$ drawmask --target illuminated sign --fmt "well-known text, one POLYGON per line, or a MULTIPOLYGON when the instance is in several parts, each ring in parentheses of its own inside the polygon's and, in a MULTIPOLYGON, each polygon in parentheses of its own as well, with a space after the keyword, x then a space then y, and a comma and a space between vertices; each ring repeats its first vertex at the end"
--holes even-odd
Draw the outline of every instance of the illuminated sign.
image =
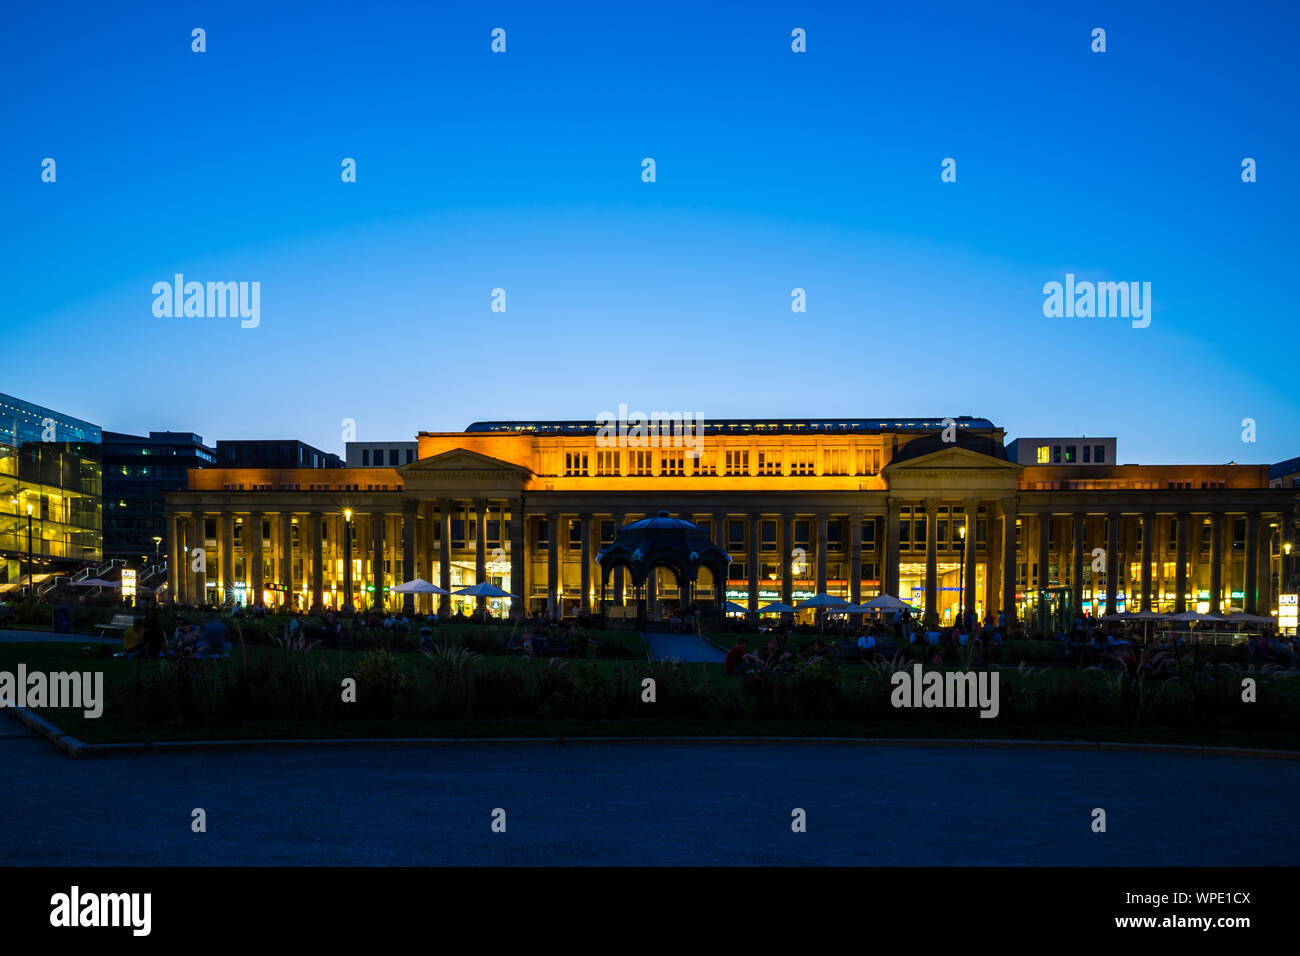
POLYGON ((1295 593, 1279 595, 1279 626, 1284 632, 1295 633, 1300 622, 1300 596, 1295 593))
POLYGON ((121 592, 123 598, 135 598, 137 591, 137 576, 135 570, 127 569, 123 569, 121 573, 121 592))

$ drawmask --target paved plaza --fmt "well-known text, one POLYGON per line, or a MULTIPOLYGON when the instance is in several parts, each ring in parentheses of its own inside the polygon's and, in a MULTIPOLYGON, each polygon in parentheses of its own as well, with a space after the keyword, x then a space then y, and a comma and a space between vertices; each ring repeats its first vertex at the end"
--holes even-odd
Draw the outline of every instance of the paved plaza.
POLYGON ((8 720, 0 724, 0 754, 8 779, 0 794, 0 864, 139 865, 395 864, 400 865, 1291 865, 1300 855, 1300 832, 1293 826, 1288 796, 1300 785, 1300 761, 1139 752, 893 747, 823 744, 463 744, 450 746, 311 748, 159 753, 73 760, 8 720), (1091 813, 1097 807, 1107 810, 1107 833, 1091 832, 1091 813), (192 809, 206 810, 207 833, 191 833, 192 809), (807 833, 791 832, 791 811, 806 810, 807 833), (506 833, 491 832, 493 809, 506 810, 506 833))

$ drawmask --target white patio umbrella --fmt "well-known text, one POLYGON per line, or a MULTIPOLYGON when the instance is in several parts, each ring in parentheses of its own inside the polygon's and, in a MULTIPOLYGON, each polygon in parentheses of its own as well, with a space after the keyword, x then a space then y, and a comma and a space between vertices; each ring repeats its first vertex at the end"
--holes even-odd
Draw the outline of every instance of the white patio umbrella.
POLYGON ((876 611, 887 611, 916 610, 912 606, 891 595, 881 594, 860 606, 865 610, 876 611))
POLYGON ((759 609, 758 614, 783 613, 793 612, 794 608, 789 605, 779 602, 773 602, 759 609))
POLYGON ((73 586, 82 587, 115 587, 119 586, 118 582, 113 582, 98 578, 89 578, 76 582, 72 582, 73 586))
POLYGON ((431 594, 444 595, 450 592, 421 578, 418 577, 414 579, 395 586, 391 589, 392 593, 408 594, 431 594))
POLYGON ((726 613, 748 613, 748 608, 733 601, 727 600, 724 605, 724 609, 726 613))
POLYGON ((455 595, 480 597, 491 597, 495 598, 506 597, 517 600, 517 596, 510 593, 493 584, 486 582, 481 582, 452 592, 455 595))

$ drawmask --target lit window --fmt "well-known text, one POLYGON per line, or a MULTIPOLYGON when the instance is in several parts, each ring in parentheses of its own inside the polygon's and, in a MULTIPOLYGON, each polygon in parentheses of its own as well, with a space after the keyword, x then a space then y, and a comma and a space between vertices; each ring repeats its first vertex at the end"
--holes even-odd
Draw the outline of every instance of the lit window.
POLYGON ((1039 464, 1046 464, 1050 463, 1050 446, 1044 445, 1036 447, 1036 462, 1039 464))

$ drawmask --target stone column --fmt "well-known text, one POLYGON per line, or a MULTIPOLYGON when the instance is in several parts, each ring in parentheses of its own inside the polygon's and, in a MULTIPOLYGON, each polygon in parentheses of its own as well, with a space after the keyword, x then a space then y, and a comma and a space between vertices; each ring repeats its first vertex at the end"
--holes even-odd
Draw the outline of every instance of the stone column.
POLYGON ((748 550, 749 592, 747 607, 749 614, 749 619, 756 621, 759 604, 759 588, 760 564, 759 560, 760 534, 760 516, 756 513, 750 513, 748 517, 748 529, 749 535, 747 543, 748 550))
POLYGON ((523 617, 526 611, 528 594, 526 580, 527 559, 524 528, 525 524, 524 500, 521 496, 512 500, 509 526, 510 532, 510 591, 518 597, 511 600, 511 619, 517 619, 523 617))
MULTIPOLYGON (((580 611, 585 614, 590 614, 592 609, 590 597, 591 589, 591 576, 592 552, 591 547, 592 525, 592 515, 588 513, 579 514, 579 525, 581 536, 581 558, 580 581, 581 594, 580 601, 580 611)), ((679 600, 685 606, 685 582, 679 582, 679 600)))
POLYGON ((293 568, 292 513, 285 511, 280 514, 280 578, 279 583, 284 589, 284 600, 287 610, 291 611, 294 607, 295 595, 293 568))
POLYGON ((322 516, 320 512, 312 511, 308 516, 309 531, 311 547, 312 611, 318 614, 323 607, 323 570, 322 547, 322 516))
POLYGON ((1105 569, 1106 579, 1106 595, 1105 614, 1117 614, 1117 587, 1122 565, 1120 546, 1120 517, 1118 513, 1111 512, 1107 514, 1106 559, 1105 569))
POLYGON ((264 584, 263 549, 263 540, 262 536, 264 515, 259 511, 250 513, 245 523, 244 546, 246 558, 250 563, 248 573, 252 593, 248 604, 250 608, 263 604, 264 584))
MULTIPOLYGON (((727 517, 725 513, 713 513, 712 518, 713 527, 712 536, 715 544, 726 553, 728 548, 726 521, 727 517)), ((720 585, 719 592, 722 596, 718 604, 718 609, 723 611, 725 616, 726 588, 726 579, 725 575, 720 585)), ((724 466, 724 461, 718 461, 719 474, 724 466)), ((724 452, 720 450, 718 454, 720 458, 724 457, 724 452)), ((728 565, 726 576, 730 574, 730 565, 728 565)))
POLYGON ((1151 569, 1155 523, 1155 515, 1151 512, 1144 512, 1141 517, 1142 527, 1142 556, 1141 579, 1141 611, 1148 611, 1152 609, 1152 576, 1151 569))
POLYGON ((168 560, 168 595, 172 604, 181 604, 181 595, 179 594, 181 575, 178 569, 183 565, 188 567, 189 563, 183 555, 177 517, 173 512, 166 515, 167 529, 167 538, 169 555, 168 560))
POLYGON ((1008 624, 1016 620, 1017 554, 1016 550, 1017 536, 1016 532, 1017 510, 1016 501, 1003 502, 1002 552, 1002 605, 1000 609, 1005 615, 1008 624))
MULTIPOLYGON (((439 552, 440 574, 440 587, 448 593, 451 589, 451 555, 450 548, 452 499, 444 498, 438 501, 440 528, 440 548, 439 552)), ((438 614, 440 618, 448 618, 451 614, 451 597, 449 593, 440 596, 438 614)))
POLYGON ((827 585, 826 560, 828 535, 827 531, 829 518, 827 514, 818 514, 815 521, 816 533, 816 576, 815 593, 825 593, 827 585))
POLYGON ((221 513, 220 524, 220 531, 222 538, 220 547, 221 555, 221 581, 219 601, 219 606, 232 597, 234 585, 234 516, 232 512, 227 511, 221 513))
MULTIPOLYGON (((611 601, 612 606, 624 606, 625 600, 624 594, 625 586, 624 567, 618 566, 613 571, 610 576, 612 592, 611 601)), ((615 537, 626 522, 625 513, 615 512, 612 517, 614 525, 615 537)), ((713 535, 716 541, 716 528, 713 535)))
MULTIPOLYGON (((341 533, 343 565, 342 578, 342 598, 339 609, 345 611, 356 611, 356 603, 354 599, 354 558, 358 550, 356 538, 357 529, 345 511, 340 517, 339 523, 341 533)), ((356 524, 360 523, 359 515, 356 524)), ((336 545, 339 537, 335 537, 336 545)))
POLYGON ((560 516, 555 513, 548 513, 542 518, 547 524, 548 529, 547 588, 547 609, 548 617, 558 619, 562 611, 558 604, 559 570, 559 536, 560 516))
POLYGON ((1053 515, 1040 513, 1037 515, 1038 547, 1036 556, 1038 567, 1037 585, 1040 590, 1050 586, 1050 524, 1053 519, 1053 515))
POLYGON ((1083 547, 1086 515, 1077 512, 1072 515, 1072 528, 1073 532, 1071 550, 1072 563, 1071 568, 1071 600, 1073 613, 1082 617, 1083 547))
MULTIPOLYGON (((475 556, 475 570, 476 584, 485 582, 487 578, 486 565, 486 525, 488 509, 485 499, 476 499, 473 503, 476 519, 475 556)), ((478 596, 475 601, 476 614, 481 618, 486 614, 487 606, 487 599, 483 596, 478 596)))
MULTIPOLYGON (((194 512, 189 519, 189 539, 195 542, 194 547, 202 548, 205 546, 203 512, 194 512)), ((206 575, 204 571, 194 571, 192 561, 190 567, 191 581, 195 596, 193 603, 200 605, 205 604, 206 594, 206 575)))
POLYGON ((925 610, 927 617, 932 613, 938 615, 938 603, 937 556, 937 527, 938 505, 932 498, 925 501, 927 521, 926 528, 926 565, 925 610))
POLYGON ((899 502, 891 498, 887 502, 887 515, 884 524, 885 539, 883 553, 883 566, 881 570, 881 577, 884 593, 897 597, 901 600, 908 601, 911 597, 905 599, 898 593, 900 588, 900 544, 899 539, 901 515, 899 502))
POLYGON ((978 518, 979 498, 968 498, 964 500, 966 533, 964 540, 964 588, 962 604, 963 614, 969 616, 974 614, 976 610, 977 582, 976 552, 978 532, 978 518))
POLYGON ((862 524, 863 518, 861 514, 854 513, 849 516, 850 527, 849 554, 849 600, 851 604, 858 606, 861 602, 861 578, 862 524))
POLYGON ((373 589, 370 606, 381 610, 384 606, 384 588, 385 582, 384 565, 385 543, 385 514, 381 511, 375 511, 370 514, 372 543, 371 566, 371 582, 373 589))
POLYGON ((1223 575, 1223 554, 1222 547, 1224 515, 1217 513, 1210 513, 1211 531, 1210 595, 1209 604, 1209 612, 1218 614, 1221 609, 1222 605, 1223 575))
MULTIPOLYGON (((415 577, 416 534, 417 516, 417 501, 412 498, 404 498, 402 503, 403 581, 412 581, 415 577)), ((415 612, 415 594, 403 594, 403 613, 412 616, 415 612)))
POLYGON ((1177 515, 1176 568, 1176 594, 1175 613, 1180 614, 1187 610, 1186 593, 1188 585, 1188 552, 1189 514, 1184 512, 1177 515))
POLYGON ((1260 517, 1258 512, 1249 512, 1246 516, 1246 525, 1244 555, 1244 597, 1243 610, 1249 614, 1257 614, 1259 592, 1258 571, 1259 527, 1260 517))

